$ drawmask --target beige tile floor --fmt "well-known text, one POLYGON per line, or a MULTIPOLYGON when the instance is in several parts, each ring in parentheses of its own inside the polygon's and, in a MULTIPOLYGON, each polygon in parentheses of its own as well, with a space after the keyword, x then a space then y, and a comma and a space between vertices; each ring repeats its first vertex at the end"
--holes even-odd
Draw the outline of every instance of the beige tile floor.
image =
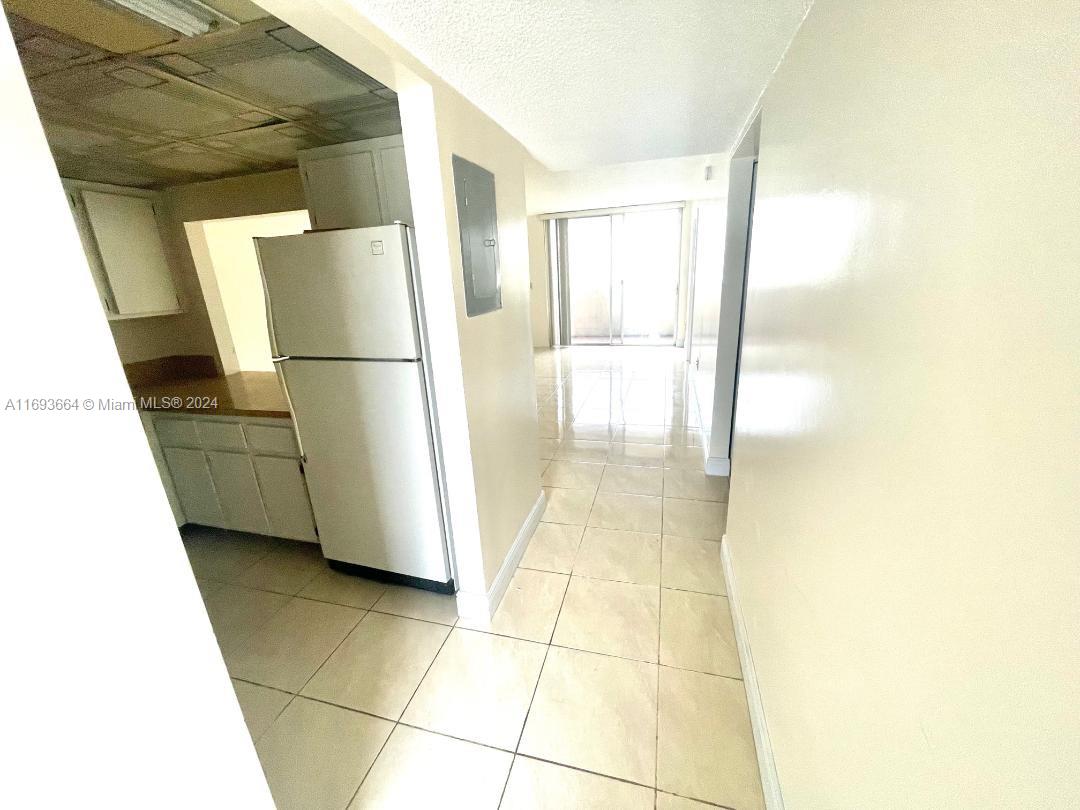
POLYGON ((549 504, 497 614, 489 623, 459 622, 453 598, 358 579, 327 570, 316 547, 209 530, 185 530, 187 550, 248 727, 279 808, 704 808, 716 806, 746 810, 764 807, 717 543, 726 522, 727 480, 704 476, 702 441, 680 350, 587 347, 536 353, 540 473, 549 504))

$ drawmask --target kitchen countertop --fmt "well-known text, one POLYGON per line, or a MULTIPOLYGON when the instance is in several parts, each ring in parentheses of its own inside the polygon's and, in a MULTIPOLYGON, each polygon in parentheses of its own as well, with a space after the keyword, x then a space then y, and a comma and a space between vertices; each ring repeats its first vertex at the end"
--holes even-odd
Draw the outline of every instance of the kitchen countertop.
POLYGON ((239 372, 230 375, 179 379, 131 387, 135 400, 141 410, 196 413, 209 415, 290 418, 287 401, 276 372, 239 372))

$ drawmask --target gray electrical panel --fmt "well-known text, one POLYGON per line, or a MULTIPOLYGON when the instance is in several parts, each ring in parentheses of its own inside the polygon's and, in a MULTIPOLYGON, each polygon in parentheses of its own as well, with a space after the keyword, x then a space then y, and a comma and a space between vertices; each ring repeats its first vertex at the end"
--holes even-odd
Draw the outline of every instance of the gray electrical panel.
POLYGON ((501 284, 499 276, 495 182, 493 173, 454 154, 452 159, 462 256, 467 317, 472 317, 501 309, 501 284))

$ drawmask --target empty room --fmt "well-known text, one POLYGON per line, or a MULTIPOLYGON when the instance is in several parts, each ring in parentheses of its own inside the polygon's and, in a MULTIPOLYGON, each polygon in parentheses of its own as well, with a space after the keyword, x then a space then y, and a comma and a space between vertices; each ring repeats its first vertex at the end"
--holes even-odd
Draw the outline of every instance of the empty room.
POLYGON ((492 3, 480 0, 0 0, 0 140, 11 159, 2 191, 0 428, 10 454, 3 474, 6 773, 0 803, 13 807, 553 810, 837 810, 1080 807, 1080 104, 1080 7, 1075 2, 810 0, 492 3))

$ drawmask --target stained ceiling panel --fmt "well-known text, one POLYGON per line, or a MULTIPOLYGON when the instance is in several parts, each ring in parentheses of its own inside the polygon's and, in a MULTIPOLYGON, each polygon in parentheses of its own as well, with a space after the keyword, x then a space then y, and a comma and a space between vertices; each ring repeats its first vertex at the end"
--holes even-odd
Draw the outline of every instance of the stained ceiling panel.
POLYGON ((244 105, 232 104, 235 110, 223 109, 224 105, 201 103, 202 99, 187 97, 181 92, 170 92, 168 87, 137 88, 131 87, 90 100, 85 104, 89 109, 120 119, 134 128, 155 132, 171 130, 195 136, 205 135, 220 131, 222 126, 241 112, 244 105))
POLYGON ((208 4, 240 23, 218 32, 190 38, 171 33, 147 38, 141 24, 158 27, 137 17, 127 33, 110 38, 96 34, 103 18, 97 0, 59 0, 65 15, 61 29, 48 0, 5 0, 20 56, 58 166, 64 176, 93 181, 154 187, 294 166, 298 149, 401 133, 396 95, 389 89, 246 0, 216 0, 208 4))
POLYGON ((46 128, 46 133, 50 143, 54 148, 79 154, 84 154, 96 148, 116 143, 117 139, 112 136, 74 127, 70 127, 59 124, 48 124, 46 128))
POLYGON ((169 169, 180 172, 193 171, 209 175, 233 175, 249 171, 258 170, 258 163, 245 160, 241 157, 201 147, 193 143, 172 144, 143 152, 139 156, 142 161, 154 167, 169 169))
POLYGON ((303 53, 291 51, 250 62, 242 62, 217 68, 216 73, 238 85, 250 88, 265 97, 275 99, 277 108, 293 104, 302 105, 348 98, 359 95, 370 95, 367 90, 342 73, 323 66, 303 53))
POLYGON ((303 147, 298 145, 296 138, 279 132, 274 127, 260 127, 233 132, 198 141, 209 148, 234 150, 253 159, 259 158, 275 163, 288 160, 295 155, 296 150, 303 147))

